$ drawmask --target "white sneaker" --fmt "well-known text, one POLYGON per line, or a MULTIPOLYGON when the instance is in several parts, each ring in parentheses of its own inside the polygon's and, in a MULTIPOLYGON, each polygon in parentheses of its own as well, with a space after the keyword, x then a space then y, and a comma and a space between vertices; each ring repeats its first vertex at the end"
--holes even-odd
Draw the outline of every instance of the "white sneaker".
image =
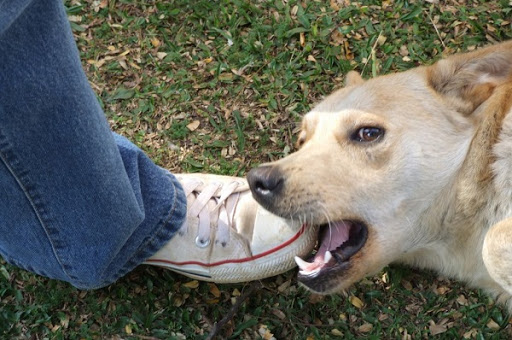
POLYGON ((195 279, 223 283, 245 282, 273 276, 289 270, 296 266, 294 257, 308 255, 314 247, 317 237, 317 227, 302 225, 297 221, 286 220, 276 216, 265 210, 253 199, 247 181, 243 178, 213 175, 191 174, 176 175, 186 192, 188 205, 187 220, 177 234, 160 250, 144 263, 167 268, 195 279))

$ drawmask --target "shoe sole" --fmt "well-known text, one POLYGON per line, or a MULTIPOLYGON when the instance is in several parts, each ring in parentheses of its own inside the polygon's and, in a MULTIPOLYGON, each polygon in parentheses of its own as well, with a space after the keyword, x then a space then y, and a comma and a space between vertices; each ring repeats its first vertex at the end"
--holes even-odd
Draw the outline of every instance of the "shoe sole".
POLYGON ((292 269, 297 266, 293 257, 297 256, 301 257, 310 253, 315 245, 317 234, 317 228, 304 224, 295 235, 285 242, 267 251, 255 256, 240 259, 226 260, 213 263, 204 263, 197 261, 175 262, 163 259, 149 259, 144 263, 151 265, 162 267, 179 273, 198 280, 220 283, 233 283, 244 282, 262 279, 280 274, 292 269), (293 252, 289 250, 293 246, 293 252))

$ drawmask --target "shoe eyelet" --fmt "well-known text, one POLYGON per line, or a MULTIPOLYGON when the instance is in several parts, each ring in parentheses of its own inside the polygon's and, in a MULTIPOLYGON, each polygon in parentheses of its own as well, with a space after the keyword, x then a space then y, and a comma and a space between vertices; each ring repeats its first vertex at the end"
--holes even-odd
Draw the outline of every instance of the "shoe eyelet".
POLYGON ((199 238, 199 235, 195 240, 196 245, 200 248, 204 248, 210 245, 210 239, 203 240, 199 238))

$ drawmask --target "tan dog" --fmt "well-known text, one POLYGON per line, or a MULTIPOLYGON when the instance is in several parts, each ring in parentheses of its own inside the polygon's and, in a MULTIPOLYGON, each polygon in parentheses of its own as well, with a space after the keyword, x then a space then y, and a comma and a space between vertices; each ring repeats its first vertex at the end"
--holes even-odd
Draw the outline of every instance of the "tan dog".
POLYGON ((346 289, 353 283, 393 262, 398 262, 435 270, 444 275, 464 280, 473 286, 485 289, 508 303, 512 295, 512 41, 468 53, 456 55, 427 67, 420 67, 401 73, 383 76, 366 81, 352 71, 347 77, 347 86, 327 97, 304 117, 302 131, 298 139, 300 150, 283 159, 254 169, 247 175, 254 197, 266 208, 277 215, 315 225, 323 225, 319 237, 319 247, 315 257, 306 261, 297 258, 300 281, 316 293, 331 293, 346 289))

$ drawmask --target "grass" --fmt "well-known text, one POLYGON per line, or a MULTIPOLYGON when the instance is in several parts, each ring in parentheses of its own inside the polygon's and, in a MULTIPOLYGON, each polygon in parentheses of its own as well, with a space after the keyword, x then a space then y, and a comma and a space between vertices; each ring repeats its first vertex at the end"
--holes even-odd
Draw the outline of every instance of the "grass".
MULTIPOLYGON (((354 68, 368 78, 431 63, 445 54, 474 49, 483 45, 512 38, 512 4, 508 1, 370 1, 354 2, 346 0, 316 1, 277 0, 265 1, 234 0, 108 1, 67 0, 66 4, 86 72, 114 130, 128 137, 140 146, 159 164, 175 172, 208 172, 242 176, 256 164, 282 157, 292 151, 300 117, 321 97, 342 85, 345 73, 354 68)), ((294 271, 262 281, 262 288, 252 293, 232 320, 223 328, 220 338, 239 339, 325 339, 335 338, 402 339, 438 338, 509 339, 512 335, 512 328, 505 310, 484 294, 432 273, 392 266, 354 286, 347 297, 340 295, 325 297, 310 294, 297 285, 294 271)), ((249 284, 223 285, 200 283, 158 268, 142 266, 107 288, 86 292, 77 290, 67 284, 39 277, 0 262, 0 337, 7 339, 204 339, 219 320, 229 311, 235 298, 248 289, 249 284)))

